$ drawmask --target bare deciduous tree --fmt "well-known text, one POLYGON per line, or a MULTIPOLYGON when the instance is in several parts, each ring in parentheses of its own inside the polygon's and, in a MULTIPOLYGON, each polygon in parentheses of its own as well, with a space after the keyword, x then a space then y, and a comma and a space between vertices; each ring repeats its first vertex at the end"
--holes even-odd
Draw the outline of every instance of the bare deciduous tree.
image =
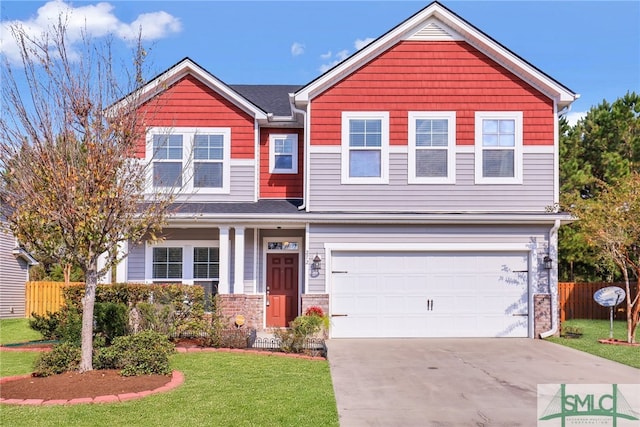
POLYGON ((51 32, 39 38, 31 37, 19 27, 12 28, 20 49, 22 64, 15 66, 6 60, 2 72, 2 114, 0 121, 0 196, 4 213, 18 239, 28 249, 50 256, 62 265, 79 265, 85 273, 86 287, 83 302, 81 371, 92 370, 93 310, 98 279, 120 261, 114 248, 121 242, 136 242, 159 233, 174 197, 170 192, 145 196, 149 164, 136 159, 136 147, 144 143, 145 117, 137 111, 136 89, 142 84, 141 72, 145 54, 139 41, 130 66, 115 72, 110 42, 97 43, 84 36, 80 53, 73 52, 67 43, 65 18, 61 17, 51 32), (105 253, 107 260, 105 267, 98 269, 98 259, 105 253), (145 203, 145 197, 152 197, 153 203, 145 203), (127 94, 126 102, 118 102, 127 94))

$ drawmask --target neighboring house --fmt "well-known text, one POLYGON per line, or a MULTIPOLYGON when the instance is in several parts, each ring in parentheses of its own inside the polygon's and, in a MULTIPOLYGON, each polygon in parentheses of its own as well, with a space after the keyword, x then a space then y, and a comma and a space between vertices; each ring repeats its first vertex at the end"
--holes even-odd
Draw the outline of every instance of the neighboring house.
POLYGON ((26 283, 29 279, 29 267, 38 263, 30 254, 20 247, 14 236, 10 232, 3 218, 0 218, 0 319, 7 318, 25 318, 26 298, 26 283))
POLYGON ((184 59, 143 88, 145 110, 152 112, 145 143, 140 143, 140 156, 154 164, 149 186, 159 188, 178 182, 187 196, 169 221, 162 243, 131 246, 119 279, 134 282, 185 282, 219 293, 224 317, 244 314, 248 325, 259 329, 282 327, 312 304, 322 306, 331 316, 330 337, 532 337, 554 333, 557 327, 557 230, 566 215, 550 210, 558 201, 558 117, 579 96, 437 2, 431 4, 305 86, 227 85, 189 59, 184 59))

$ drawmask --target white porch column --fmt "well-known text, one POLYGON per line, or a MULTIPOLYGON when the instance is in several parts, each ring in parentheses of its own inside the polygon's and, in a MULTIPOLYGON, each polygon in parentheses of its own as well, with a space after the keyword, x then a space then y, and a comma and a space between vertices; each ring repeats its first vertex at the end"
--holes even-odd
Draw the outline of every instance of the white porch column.
POLYGON ((118 244, 118 257, 122 260, 117 264, 116 271, 116 283, 125 283, 128 279, 128 256, 124 257, 128 252, 128 241, 123 241, 118 244))
POLYGON ((233 294, 240 294, 244 293, 244 261, 245 239, 245 228, 242 226, 235 226, 235 238, 234 277, 233 294))
POLYGON ((218 294, 229 294, 230 289, 229 282, 230 261, 229 226, 219 226, 219 275, 218 294))

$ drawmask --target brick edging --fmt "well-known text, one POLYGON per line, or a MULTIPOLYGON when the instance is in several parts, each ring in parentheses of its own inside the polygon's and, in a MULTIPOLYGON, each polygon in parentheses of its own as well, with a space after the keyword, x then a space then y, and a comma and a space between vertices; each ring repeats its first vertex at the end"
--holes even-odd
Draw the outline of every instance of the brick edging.
MULTIPOLYGON (((109 395, 99 396, 92 398, 78 398, 66 400, 62 399, 56 400, 32 399, 7 399, 0 397, 0 404, 27 405, 45 406, 54 405, 67 405, 91 403, 112 403, 123 402, 131 400, 138 399, 154 394, 165 392, 172 390, 183 384, 185 379, 183 374, 179 371, 172 371, 172 378, 168 383, 155 389, 138 392, 126 393, 115 395, 109 395)), ((30 378, 30 374, 24 375, 0 378, 0 384, 21 379, 30 378)))

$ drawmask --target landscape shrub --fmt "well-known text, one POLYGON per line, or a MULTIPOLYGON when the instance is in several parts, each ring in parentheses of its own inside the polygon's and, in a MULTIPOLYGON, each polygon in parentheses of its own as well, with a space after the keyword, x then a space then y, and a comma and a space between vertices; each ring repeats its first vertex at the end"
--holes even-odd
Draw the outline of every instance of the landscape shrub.
POLYGON ((305 343, 316 334, 321 331, 324 324, 324 318, 315 314, 296 317, 290 324, 289 329, 275 331, 274 334, 280 341, 282 351, 289 353, 302 353, 305 349, 305 343))
POLYGON ((41 353, 36 360, 33 375, 40 377, 44 377, 78 369, 81 357, 81 351, 79 346, 68 342, 59 344, 54 345, 51 351, 41 353))
POLYGON ((94 336, 104 338, 104 345, 110 345, 114 338, 128 334, 128 324, 129 318, 127 305, 122 303, 106 302, 101 303, 96 303, 94 309, 94 336))
POLYGON ((60 318, 62 313, 60 311, 54 312, 47 311, 45 315, 40 315, 35 312, 31 313, 31 318, 29 321, 29 327, 42 335, 45 340, 53 340, 58 339, 57 331, 60 324, 60 318))
POLYGON ((81 338, 81 314, 74 308, 64 306, 57 312, 51 312, 47 311, 45 315, 39 315, 32 312, 32 318, 29 322, 29 326, 43 335, 44 339, 53 340, 59 340, 62 342, 68 342, 79 345, 81 338))
MULTIPOLYGON (((128 308, 128 327, 131 331, 152 330, 164 333, 170 336, 185 336, 197 334, 201 334, 208 326, 205 316, 205 301, 204 288, 200 286, 173 284, 157 284, 153 285, 141 284, 114 284, 110 285, 99 285, 96 290, 96 304, 105 303, 125 304, 128 308)), ((63 288, 63 293, 66 305, 76 309, 81 312, 81 301, 85 292, 84 285, 74 285, 63 288)))
POLYGON ((167 336, 153 331, 145 331, 132 335, 116 337, 111 346, 102 348, 97 351, 94 361, 99 369, 121 369, 121 374, 125 376, 152 374, 169 375, 171 371, 169 364, 169 357, 175 350, 174 346, 169 340, 167 336))

